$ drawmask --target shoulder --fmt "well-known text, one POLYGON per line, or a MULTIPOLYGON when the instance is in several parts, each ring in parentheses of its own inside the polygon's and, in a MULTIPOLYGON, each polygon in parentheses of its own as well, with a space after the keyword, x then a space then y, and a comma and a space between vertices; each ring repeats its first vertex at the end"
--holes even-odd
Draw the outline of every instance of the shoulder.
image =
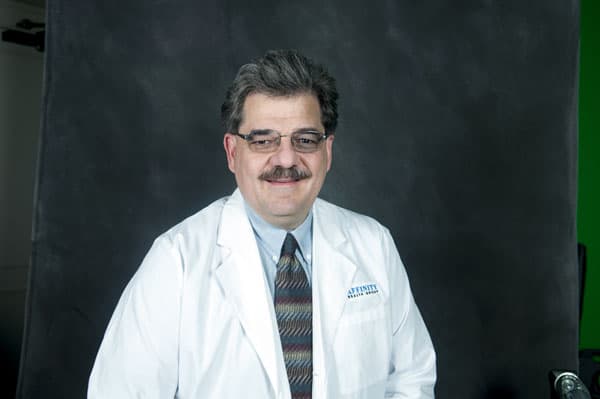
POLYGON ((318 198, 315 202, 314 212, 317 218, 331 226, 336 226, 346 233, 359 232, 374 234, 388 234, 388 229, 372 217, 335 205, 322 199, 318 198))
POLYGON ((230 197, 226 196, 215 201, 204 208, 184 219, 157 237, 156 242, 162 242, 168 245, 179 249, 190 248, 190 245, 195 246, 201 243, 207 243, 215 240, 223 209, 230 197))
POLYGON ((217 234, 223 209, 229 198, 224 196, 192 215, 181 221, 157 237, 146 254, 137 274, 139 278, 147 274, 158 276, 178 276, 183 279, 182 273, 195 265, 206 266, 210 265, 215 253, 217 234))
POLYGON ((205 228, 208 226, 216 225, 220 220, 223 208, 230 197, 226 196, 219 199, 213 202, 204 208, 186 218, 166 231, 163 235, 167 235, 171 236, 179 234, 189 234, 205 228))
POLYGON ((315 201, 315 212, 323 217, 330 219, 332 222, 336 222, 342 225, 353 224, 364 226, 365 228, 382 229, 386 229, 383 225, 373 218, 369 216, 353 211, 331 203, 320 198, 315 201))

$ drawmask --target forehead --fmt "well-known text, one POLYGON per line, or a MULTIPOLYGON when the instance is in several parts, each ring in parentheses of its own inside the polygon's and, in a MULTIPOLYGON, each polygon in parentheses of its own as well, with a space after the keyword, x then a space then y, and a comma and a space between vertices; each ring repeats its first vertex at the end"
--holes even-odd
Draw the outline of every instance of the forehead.
POLYGON ((281 131, 285 131, 302 128, 311 128, 322 130, 320 106, 316 95, 306 93, 290 96, 270 96, 260 93, 253 93, 248 96, 244 103, 240 130, 255 129, 271 129, 281 131))

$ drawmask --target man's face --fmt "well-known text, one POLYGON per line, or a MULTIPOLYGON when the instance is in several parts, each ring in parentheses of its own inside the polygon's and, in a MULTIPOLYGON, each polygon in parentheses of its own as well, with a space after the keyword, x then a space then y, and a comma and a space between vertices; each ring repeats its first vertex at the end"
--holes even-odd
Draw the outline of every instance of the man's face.
MULTIPOLYGON (((229 168, 234 174, 239 188, 244 198, 256 213, 272 225, 289 230, 293 229, 303 222, 308 213, 324 182, 326 174, 331 165, 333 135, 321 142, 318 150, 311 153, 300 153, 295 151, 289 137, 282 137, 279 148, 271 153, 254 153, 243 139, 227 132, 223 140, 229 168), (294 168, 306 177, 295 179, 289 177, 272 175, 277 168, 288 169, 294 168)), ((242 120, 238 133, 247 134, 252 131, 265 129, 277 131, 283 135, 287 135, 302 129, 309 129, 324 132, 318 99, 313 94, 302 94, 289 97, 272 97, 258 93, 248 95, 244 103, 242 120)))

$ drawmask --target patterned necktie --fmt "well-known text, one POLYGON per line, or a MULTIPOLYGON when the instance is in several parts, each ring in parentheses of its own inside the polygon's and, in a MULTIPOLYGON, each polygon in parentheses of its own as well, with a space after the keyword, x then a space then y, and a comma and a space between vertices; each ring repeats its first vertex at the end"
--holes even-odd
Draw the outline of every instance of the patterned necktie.
POLYGON ((277 272, 275 282, 275 309, 283 351, 287 373, 293 399, 308 399, 312 397, 312 292, 306 275, 300 263, 294 254, 298 245, 292 234, 288 233, 283 244, 280 258, 277 265, 277 272))

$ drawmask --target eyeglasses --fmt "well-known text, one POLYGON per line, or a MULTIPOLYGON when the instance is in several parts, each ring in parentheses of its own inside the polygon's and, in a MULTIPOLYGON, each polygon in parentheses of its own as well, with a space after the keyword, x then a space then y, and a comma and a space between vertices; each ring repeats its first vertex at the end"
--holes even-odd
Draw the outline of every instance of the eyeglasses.
POLYGON ((276 131, 265 129, 263 130, 254 130, 247 134, 233 133, 243 139, 248 143, 251 150, 258 153, 268 153, 275 152, 279 147, 282 137, 290 137, 293 148, 298 152, 303 153, 311 153, 317 151, 322 141, 328 137, 326 133, 310 130, 302 130, 294 132, 289 135, 283 135, 276 131))

